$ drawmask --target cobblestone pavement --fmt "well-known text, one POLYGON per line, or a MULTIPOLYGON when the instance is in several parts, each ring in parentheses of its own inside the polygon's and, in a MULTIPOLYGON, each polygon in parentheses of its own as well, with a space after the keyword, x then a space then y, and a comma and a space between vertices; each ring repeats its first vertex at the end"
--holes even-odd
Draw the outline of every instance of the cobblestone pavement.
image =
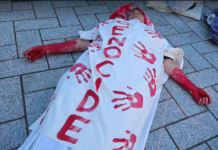
MULTIPOLYGON (((92 29, 98 23, 108 19, 111 13, 123 4, 131 2, 125 1, 55 1, 5 2, 1 1, 0 4, 0 101, 0 150, 13 149, 17 149, 24 141, 30 132, 28 128, 46 109, 59 79, 75 62, 81 54, 81 52, 69 54, 47 55, 32 63, 22 56, 23 52, 33 46, 67 41, 78 36, 78 31, 92 29)), ((218 47, 214 45, 208 40, 209 34, 209 29, 203 19, 199 21, 186 17, 174 14, 160 12, 145 7, 145 2, 133 1, 136 5, 141 6, 146 13, 155 25, 157 31, 169 41, 173 46, 183 48, 185 55, 185 62, 183 70, 187 77, 198 86, 208 91, 213 101, 211 105, 205 106, 197 105, 189 94, 171 79, 167 81, 162 92, 145 149, 148 150, 156 150, 193 149, 197 150, 218 149, 218 47)), ((204 2, 203 14, 208 14, 214 9, 218 7, 218 2, 204 2)))

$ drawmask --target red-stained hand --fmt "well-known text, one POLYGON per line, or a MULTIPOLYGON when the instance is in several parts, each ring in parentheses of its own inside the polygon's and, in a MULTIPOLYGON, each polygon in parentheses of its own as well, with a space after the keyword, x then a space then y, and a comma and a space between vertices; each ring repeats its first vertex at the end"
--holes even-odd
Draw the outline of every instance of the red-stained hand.
POLYGON ((198 104, 205 105, 210 104, 212 102, 210 96, 203 90, 199 88, 197 88, 193 90, 192 93, 194 99, 198 104))
POLYGON ((45 54, 46 54, 45 49, 44 51, 44 46, 38 46, 34 47, 24 52, 23 55, 24 56, 30 60, 30 61, 34 61, 40 58, 45 54))

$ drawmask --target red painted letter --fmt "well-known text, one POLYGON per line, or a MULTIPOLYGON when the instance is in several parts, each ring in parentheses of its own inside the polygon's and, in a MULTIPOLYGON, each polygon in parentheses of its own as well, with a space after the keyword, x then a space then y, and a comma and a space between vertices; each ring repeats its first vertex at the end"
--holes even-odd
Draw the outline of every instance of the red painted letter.
POLYGON ((124 28, 126 27, 120 26, 114 26, 112 29, 112 35, 124 35, 120 33, 116 33, 116 30, 123 31, 124 31, 124 28))
POLYGON ((91 90, 88 90, 84 97, 78 106, 76 110, 76 111, 83 112, 91 112, 92 111, 98 106, 99 102, 99 98, 97 94, 95 93, 90 89, 91 90), (94 101, 95 101, 94 105, 90 108, 84 108, 85 104, 87 103, 88 99, 89 96, 93 97, 94 101))
POLYGON ((113 37, 109 39, 108 44, 109 45, 111 45, 113 40, 118 43, 119 46, 123 46, 125 41, 126 41, 126 39, 128 38, 124 37, 121 42, 115 37, 113 37))
POLYGON ((110 77, 110 74, 104 74, 100 72, 100 68, 106 64, 109 64, 114 65, 113 62, 109 61, 106 61, 102 62, 96 65, 96 69, 102 76, 103 77, 110 77))
POLYGON ((80 121, 86 124, 90 123, 90 120, 88 120, 80 116, 75 115, 75 114, 71 115, 70 115, 67 120, 63 126, 57 134, 57 138, 60 140, 61 140, 72 143, 73 144, 77 144, 75 143, 79 140, 77 139, 76 139, 67 135, 66 134, 67 131, 69 130, 77 132, 80 132, 82 128, 72 125, 76 120, 80 121))
POLYGON ((109 58, 113 59, 118 58, 121 56, 121 51, 118 47, 114 46, 110 46, 112 47, 108 47, 104 49, 104 54, 106 58, 109 58), (118 51, 117 55, 113 56, 112 56, 107 53, 109 49, 110 51, 112 49, 116 49, 118 51))
POLYGON ((126 29, 127 27, 128 29, 130 24, 127 22, 123 22, 125 21, 118 20, 117 22, 121 24, 126 25, 126 29))

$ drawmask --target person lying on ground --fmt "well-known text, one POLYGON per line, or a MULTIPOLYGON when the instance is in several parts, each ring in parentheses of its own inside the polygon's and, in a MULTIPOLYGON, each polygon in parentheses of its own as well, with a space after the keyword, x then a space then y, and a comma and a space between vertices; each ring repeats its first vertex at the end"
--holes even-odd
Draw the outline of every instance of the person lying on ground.
POLYGON ((84 51, 73 67, 68 70, 60 79, 47 109, 35 123, 30 127, 31 133, 19 150, 27 149, 36 150, 104 150, 121 150, 125 149, 132 150, 143 150, 146 142, 163 85, 167 80, 169 76, 190 93, 197 104, 206 105, 211 103, 210 96, 203 90, 194 85, 183 73, 181 69, 183 65, 183 50, 178 48, 172 48, 167 41, 154 30, 154 25, 141 9, 132 4, 127 4, 122 6, 112 14, 109 20, 98 24, 96 27, 88 31, 79 31, 80 39, 75 39, 61 43, 35 47, 23 53, 30 61, 35 61, 45 54, 69 53, 79 51, 84 51))

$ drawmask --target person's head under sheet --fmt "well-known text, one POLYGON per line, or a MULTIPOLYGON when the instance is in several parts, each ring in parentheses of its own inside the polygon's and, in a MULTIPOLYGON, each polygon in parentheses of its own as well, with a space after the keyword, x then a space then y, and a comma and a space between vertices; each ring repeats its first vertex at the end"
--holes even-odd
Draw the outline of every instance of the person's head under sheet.
POLYGON ((125 5, 124 5, 117 9, 110 17, 110 19, 121 18, 127 20, 138 19, 140 22, 145 24, 153 28, 154 28, 154 25, 153 24, 142 9, 138 7, 133 4, 127 4, 125 5))

